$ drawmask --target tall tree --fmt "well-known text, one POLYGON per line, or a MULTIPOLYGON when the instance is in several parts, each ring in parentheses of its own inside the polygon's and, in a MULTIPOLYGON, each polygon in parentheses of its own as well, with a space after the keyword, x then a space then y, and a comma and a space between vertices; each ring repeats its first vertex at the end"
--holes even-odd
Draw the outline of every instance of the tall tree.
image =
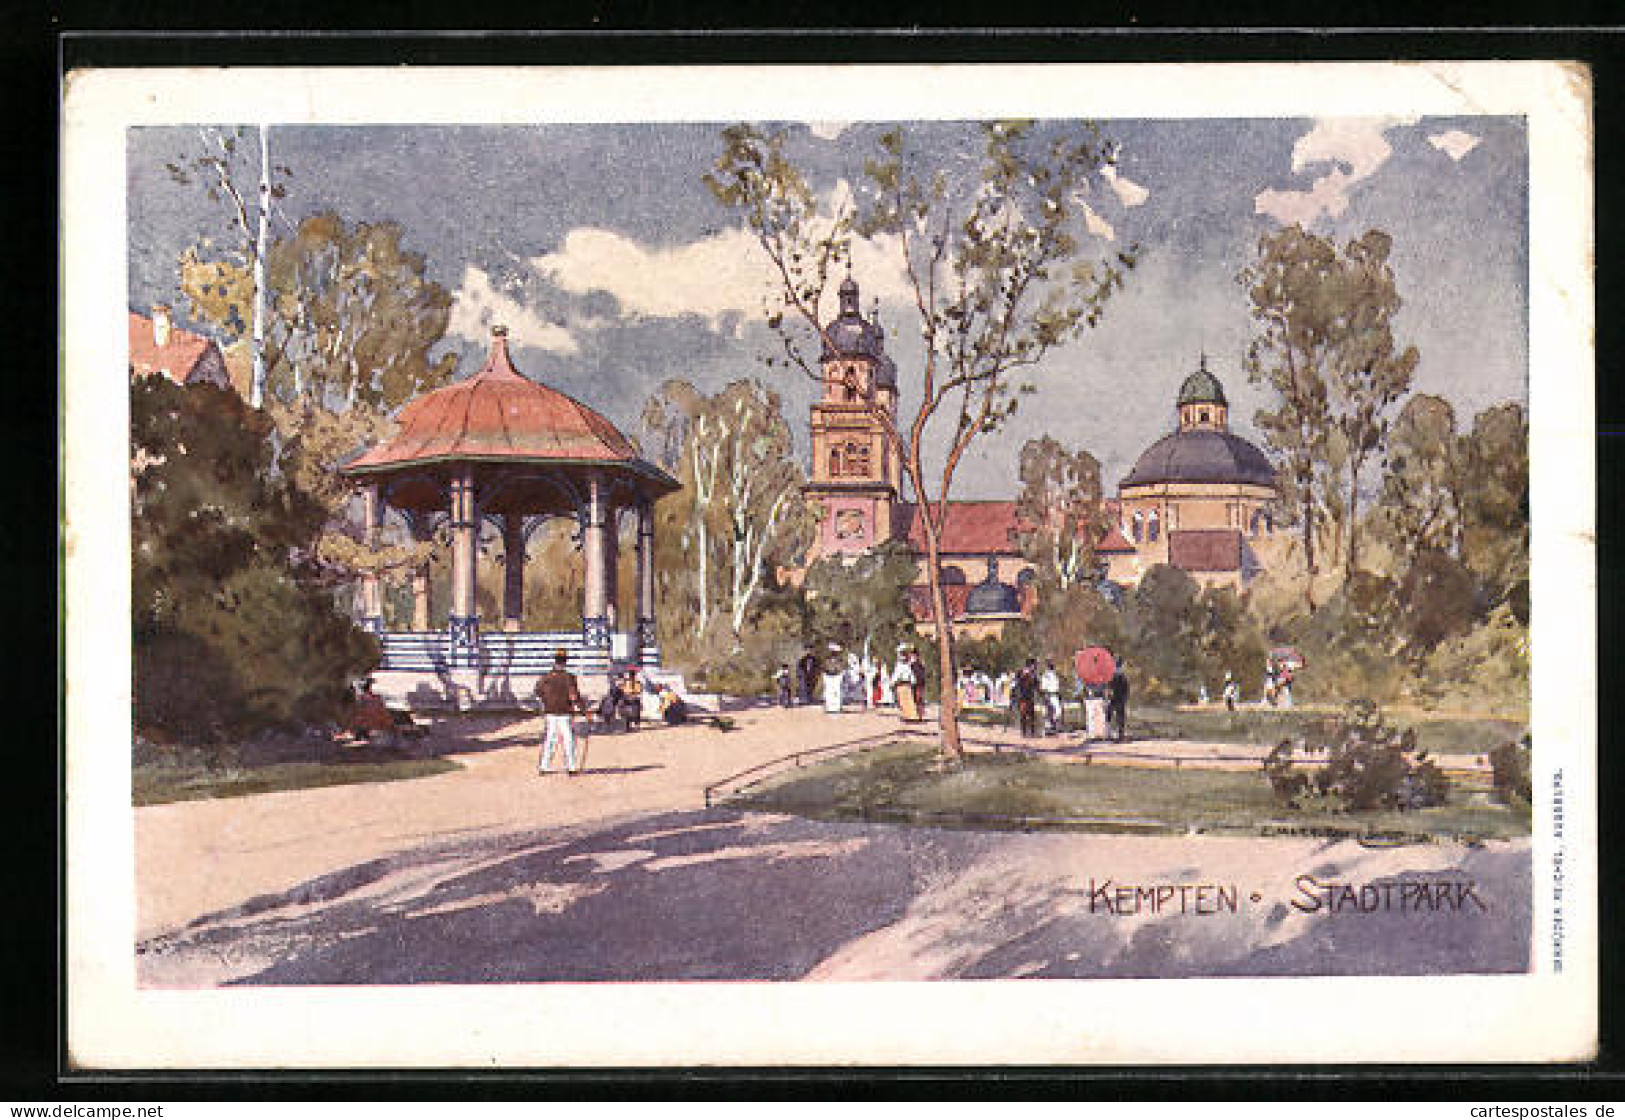
POLYGON ((242 271, 243 305, 235 314, 236 334, 251 333, 253 366, 249 402, 255 409, 263 405, 266 385, 265 336, 267 309, 266 261, 269 245, 270 216, 275 202, 286 196, 286 179, 293 177, 290 167, 270 164, 268 125, 256 128, 258 153, 257 175, 252 172, 245 151, 248 129, 200 128, 200 148, 165 165, 173 181, 186 186, 200 183, 210 199, 225 205, 236 237, 229 255, 242 271), (254 182, 251 204, 249 182, 254 182))
POLYGON ((1273 407, 1258 411, 1255 418, 1267 441, 1286 459, 1283 481, 1290 491, 1288 505, 1298 510, 1308 581, 1305 598, 1313 609, 1313 577, 1317 572, 1317 534, 1329 520, 1339 539, 1347 574, 1357 565, 1359 492, 1364 465, 1381 450, 1391 408, 1408 389, 1418 358, 1414 346, 1397 353, 1391 320, 1401 304, 1388 258, 1392 239, 1374 229, 1339 250, 1332 241, 1295 225, 1261 237, 1255 261, 1239 276, 1249 293, 1256 330, 1245 364, 1251 381, 1268 386, 1274 397, 1273 407))
MULTIPOLYGON (((821 309, 834 265, 849 258, 853 233, 893 248, 915 301, 923 350, 914 415, 903 424, 878 405, 874 409, 900 458, 920 511, 940 680, 955 677, 952 629, 941 579, 941 540, 956 471, 977 438, 995 430, 1016 411, 1019 396, 1035 389, 1030 376, 1050 350, 1094 326, 1133 261, 1133 252, 1118 252, 1096 262, 1085 259, 1083 194, 1111 159, 1109 148, 1091 128, 1036 127, 1027 121, 982 124, 981 161, 973 172, 957 161, 934 166, 901 129, 887 131, 866 166, 864 199, 831 215, 820 214, 813 191, 785 151, 785 135, 739 124, 723 131, 721 155, 705 181, 720 204, 743 220, 771 263, 777 300, 768 323, 781 331, 786 361, 814 379, 822 374, 801 344, 809 333, 827 345, 821 309), (927 459, 942 445, 941 467, 928 468, 927 459)), ((962 757, 955 690, 944 687, 940 706, 941 750, 953 761, 962 757)))
POLYGON ((1402 564, 1425 550, 1447 551, 1461 559, 1461 505, 1463 494, 1463 472, 1453 407, 1442 397, 1416 393, 1401 408, 1389 436, 1378 504, 1379 525, 1402 564))
POLYGON ((264 266, 265 282, 254 282, 249 268, 233 259, 205 259, 197 249, 188 249, 181 259, 181 287, 197 315, 229 336, 241 336, 248 318, 247 301, 269 295, 269 311, 253 314, 270 339, 256 354, 268 352, 263 401, 286 452, 282 469, 291 473, 302 492, 320 501, 327 515, 310 553, 325 579, 342 584, 365 574, 384 576, 421 565, 433 546, 428 542, 374 536, 359 521, 352 491, 334 470, 346 457, 394 432, 390 412, 412 397, 450 381, 456 356, 430 357, 446 330, 451 297, 445 289, 427 279, 425 258, 403 249, 401 227, 389 222, 348 226, 334 214, 320 214, 302 221, 291 237, 279 239, 254 259, 264 266))
POLYGON ((1343 257, 1340 331, 1331 352, 1330 394, 1335 426, 1343 438, 1346 497, 1341 521, 1346 527, 1346 575, 1352 576, 1358 565, 1360 491, 1365 463, 1380 452, 1389 429, 1389 416, 1394 406, 1409 390, 1420 355, 1414 345, 1398 350, 1392 320, 1402 304, 1389 258, 1393 240, 1381 231, 1371 229, 1345 247, 1343 257))
POLYGON ((677 470, 690 502, 684 537, 691 542, 697 603, 696 629, 703 635, 718 617, 737 638, 774 568, 801 558, 810 539, 812 519, 801 492, 803 475, 794 459, 790 432, 779 396, 755 380, 740 380, 709 397, 684 382, 667 382, 645 406, 643 427, 668 463, 675 450, 677 470))
POLYGON ((1460 559, 1485 582, 1492 600, 1499 602, 1522 587, 1526 595, 1529 572, 1529 471, 1527 415, 1520 404, 1509 402, 1484 410, 1475 417, 1472 431, 1462 438, 1463 487, 1461 492, 1462 540, 1460 559))
POLYGON ((1099 461, 1085 449, 1070 451, 1049 435, 1025 443, 1020 454, 1018 473, 1022 486, 1016 505, 1022 551, 1061 592, 1081 582, 1091 582, 1095 574, 1095 545, 1109 524, 1104 504, 1099 461))

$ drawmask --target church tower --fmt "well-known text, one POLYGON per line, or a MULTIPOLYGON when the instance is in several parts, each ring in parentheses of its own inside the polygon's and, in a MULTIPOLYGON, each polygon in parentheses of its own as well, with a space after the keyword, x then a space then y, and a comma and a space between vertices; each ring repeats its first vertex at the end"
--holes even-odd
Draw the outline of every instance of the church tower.
POLYGON ((859 553, 892 538, 901 482, 900 455, 887 430, 895 430, 897 395, 895 364, 886 356, 877 304, 868 320, 860 314, 858 285, 849 275, 839 286, 839 314, 825 328, 821 354, 822 394, 812 407, 810 426, 812 461, 805 493, 820 515, 821 524, 813 556, 859 553))

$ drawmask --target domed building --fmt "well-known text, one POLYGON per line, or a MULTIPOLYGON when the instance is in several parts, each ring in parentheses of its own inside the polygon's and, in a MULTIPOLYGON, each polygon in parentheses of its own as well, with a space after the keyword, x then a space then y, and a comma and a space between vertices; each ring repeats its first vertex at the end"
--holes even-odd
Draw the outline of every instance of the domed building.
MULTIPOLYGON (((1147 570, 1160 562, 1182 568, 1203 583, 1242 586, 1265 567, 1258 554, 1274 536, 1275 470, 1257 446, 1228 430, 1228 399, 1204 357, 1181 387, 1176 403, 1177 429, 1147 447, 1119 488, 1119 498, 1105 503, 1112 522, 1093 547, 1104 578, 1121 587, 1137 584, 1147 570)), ((927 555, 922 509, 905 499, 899 450, 885 432, 897 420, 898 382, 877 312, 862 315, 858 283, 849 276, 838 287, 839 310, 823 329, 822 392, 812 404, 809 429, 812 454, 805 493, 821 524, 807 563, 824 556, 855 556, 887 541, 903 542, 917 559, 927 555)), ((1002 633, 1008 622, 1030 615, 1036 602, 1035 569, 1021 549, 1022 527, 1015 499, 949 501, 939 537, 941 585, 954 632, 967 639, 1002 633)), ((932 629, 929 588, 924 567, 910 593, 911 609, 923 632, 932 629)))
POLYGON ((1150 567, 1163 562, 1185 570, 1205 584, 1243 585, 1263 569, 1257 551, 1274 537, 1274 508, 1278 498, 1273 467, 1259 447, 1228 430, 1228 401, 1219 379, 1208 369, 1204 354, 1197 370, 1184 380, 1176 401, 1177 429, 1148 446, 1119 486, 1118 510, 1121 535, 1134 551, 1115 552, 1109 558, 1109 578, 1120 583, 1134 583, 1150 567))

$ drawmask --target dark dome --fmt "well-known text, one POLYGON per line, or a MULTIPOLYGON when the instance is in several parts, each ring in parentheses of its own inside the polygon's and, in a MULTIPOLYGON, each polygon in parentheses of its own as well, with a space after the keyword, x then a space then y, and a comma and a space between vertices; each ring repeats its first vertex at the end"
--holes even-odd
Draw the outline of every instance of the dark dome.
POLYGON ((1021 613, 1021 598, 1016 588, 998 579, 997 564, 993 563, 985 579, 968 592, 963 613, 968 616, 979 615, 1008 615, 1021 613))
POLYGON ((1265 486, 1274 486, 1274 469, 1261 451, 1248 440, 1227 432, 1197 429, 1178 432, 1163 437, 1142 453, 1131 472, 1121 483, 1124 487, 1167 482, 1248 483, 1265 486))
POLYGON ((878 323, 878 312, 875 320, 864 319, 858 308, 859 290, 855 281, 848 277, 839 287, 840 314, 825 327, 825 337, 821 355, 821 361, 830 361, 848 357, 862 357, 874 360, 876 385, 881 388, 896 389, 895 365, 886 355, 884 349, 884 331, 878 323))
POLYGON ((1205 356, 1201 367, 1184 380, 1176 403, 1181 406, 1196 403, 1214 403, 1222 405, 1228 405, 1222 386, 1218 379, 1205 368, 1205 356))

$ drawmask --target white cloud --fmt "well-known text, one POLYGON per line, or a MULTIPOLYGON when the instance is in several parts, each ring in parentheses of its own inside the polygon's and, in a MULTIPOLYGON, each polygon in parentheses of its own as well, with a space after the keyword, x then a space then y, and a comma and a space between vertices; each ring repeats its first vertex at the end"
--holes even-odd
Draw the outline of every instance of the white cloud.
MULTIPOLYGON (((671 246, 648 246, 613 230, 582 226, 568 233, 558 251, 531 259, 529 263, 544 279, 575 295, 604 290, 617 300, 623 316, 669 319, 691 314, 705 319, 713 330, 738 334, 744 321, 759 322, 766 306, 777 301, 780 280, 753 234, 742 228, 727 229, 694 241, 671 246)), ((895 236, 852 240, 853 273, 860 285, 866 313, 874 296, 891 305, 913 302, 895 236)), ((843 179, 821 200, 820 213, 826 216, 852 203, 852 188, 843 179)), ((832 272, 821 316, 834 316, 839 272, 832 272)))
POLYGON ((1105 219, 1101 217, 1086 203, 1081 203, 1084 216, 1086 229, 1090 232, 1112 242, 1116 240, 1115 230, 1105 219))
POLYGON ((572 354, 578 351, 576 340, 565 327, 547 321, 512 297, 497 289, 486 272, 469 264, 465 269, 461 284, 454 294, 447 327, 448 334, 477 341, 489 339, 491 325, 501 324, 508 328, 510 341, 514 347, 533 348, 555 353, 572 354))
POLYGON ((1101 174, 1116 193, 1123 206, 1132 208, 1143 204, 1149 196, 1149 191, 1145 188, 1121 175, 1115 166, 1108 165, 1101 168, 1101 174))
POLYGON ((531 259, 530 264, 545 279, 576 295, 602 290, 616 298, 625 316, 671 318, 689 314, 701 316, 717 326, 725 314, 760 310, 767 277, 760 248, 748 232, 736 228, 672 247, 648 247, 614 230, 581 226, 569 232, 558 251, 531 259))
POLYGON ((834 141, 845 131, 851 127, 851 122, 839 121, 814 121, 807 122, 807 126, 814 136, 827 141, 834 141))
POLYGON ((1480 138, 1459 130, 1451 130, 1447 132, 1428 136, 1429 143, 1440 151, 1448 155, 1454 161, 1458 162, 1480 143, 1480 138))
POLYGON ((1393 152, 1384 135, 1391 128, 1414 124, 1416 117, 1400 118, 1338 118, 1317 120, 1313 128, 1293 145, 1292 169, 1296 174, 1321 164, 1333 165, 1306 189, 1267 189, 1255 197, 1255 212, 1275 217, 1283 226, 1298 223, 1308 226, 1322 213, 1334 218, 1344 214, 1352 187, 1376 173, 1393 152))

